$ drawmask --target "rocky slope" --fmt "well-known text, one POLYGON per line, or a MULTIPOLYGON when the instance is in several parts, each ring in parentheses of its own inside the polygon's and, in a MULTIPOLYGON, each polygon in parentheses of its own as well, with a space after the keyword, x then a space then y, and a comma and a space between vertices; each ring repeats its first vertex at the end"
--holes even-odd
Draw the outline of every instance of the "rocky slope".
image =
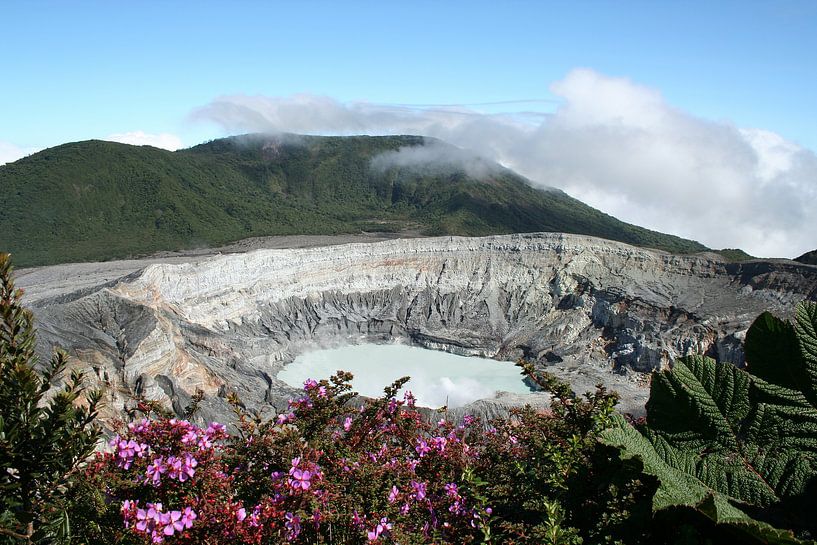
MULTIPOLYGON (((713 255, 678 256, 584 236, 557 234, 535 234, 471 238, 443 237, 299 249, 261 250, 174 263, 155 263, 122 277, 83 274, 75 290, 70 269, 59 269, 63 277, 47 283, 44 268, 20 277, 38 321, 40 349, 44 354, 56 343, 93 368, 93 375, 108 387, 110 415, 115 414, 129 394, 138 392, 180 411, 198 389, 206 393, 202 417, 223 418, 228 414, 225 394, 235 390, 248 406, 272 405, 282 409, 294 390, 276 379, 277 372, 299 352, 313 347, 372 341, 404 341, 459 353, 510 359, 525 356, 569 379, 580 392, 600 381, 621 391, 626 410, 636 410, 645 402, 644 372, 668 365, 674 358, 692 352, 706 352, 725 362, 743 364, 741 341, 750 322, 765 309, 785 316, 800 299, 817 297, 817 268, 788 261, 729 263, 713 255)), ((479 402, 468 410, 491 414, 521 400, 507 395, 502 399, 479 402)), ((113 264, 98 264, 121 275, 131 269, 113 264)))

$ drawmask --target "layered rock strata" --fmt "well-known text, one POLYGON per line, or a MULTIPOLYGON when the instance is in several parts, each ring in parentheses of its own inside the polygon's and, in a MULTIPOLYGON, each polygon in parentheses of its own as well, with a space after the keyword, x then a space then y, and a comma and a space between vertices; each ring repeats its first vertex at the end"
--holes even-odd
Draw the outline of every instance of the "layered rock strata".
MULTIPOLYGON (((29 287, 31 305, 38 320, 40 350, 44 355, 58 344, 93 369, 93 376, 108 389, 110 417, 133 392, 155 399, 180 413, 198 389, 205 393, 201 417, 224 419, 230 412, 224 398, 234 390, 247 406, 282 408, 295 391, 275 377, 281 368, 300 352, 322 346, 369 342, 405 342, 462 354, 512 360, 523 356, 571 381, 576 389, 584 392, 600 381, 622 393, 624 410, 638 411, 646 399, 645 372, 669 365, 677 357, 691 353, 707 353, 726 363, 743 364, 742 341, 750 322, 764 309, 787 316, 799 300, 817 298, 817 267, 786 261, 726 262, 714 255, 678 256, 588 237, 559 234, 531 234, 470 238, 428 238, 300 249, 261 250, 176 263, 154 263, 123 276, 88 275, 87 264, 77 290, 72 289, 70 271, 51 283, 42 281, 29 287)), ((463 409, 491 416, 524 401, 522 397, 507 395, 463 409)), ((124 275, 130 267, 99 263, 99 267, 124 275)))

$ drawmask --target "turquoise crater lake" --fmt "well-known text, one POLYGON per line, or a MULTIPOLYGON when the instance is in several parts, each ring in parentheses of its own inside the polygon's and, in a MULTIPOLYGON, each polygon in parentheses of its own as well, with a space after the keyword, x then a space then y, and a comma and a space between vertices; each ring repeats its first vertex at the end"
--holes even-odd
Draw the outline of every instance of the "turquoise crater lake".
POLYGON ((476 357, 461 356, 445 352, 398 344, 362 344, 302 353, 280 371, 276 378, 291 386, 301 387, 308 378, 320 379, 327 378, 339 370, 350 371, 354 376, 353 385, 355 390, 365 396, 378 397, 383 394, 383 388, 398 378, 405 376, 412 377, 401 391, 410 390, 417 399, 417 405, 435 408, 440 406, 459 407, 479 399, 493 398, 498 390, 521 394, 530 393, 531 389, 523 382, 520 370, 514 363, 476 357))

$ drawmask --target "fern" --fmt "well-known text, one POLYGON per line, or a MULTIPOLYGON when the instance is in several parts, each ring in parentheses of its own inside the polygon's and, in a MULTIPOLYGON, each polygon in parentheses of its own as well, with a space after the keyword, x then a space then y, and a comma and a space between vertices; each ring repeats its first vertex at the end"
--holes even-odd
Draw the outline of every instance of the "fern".
POLYGON ((645 424, 637 429, 618 416, 612 428, 602 434, 606 443, 623 448, 628 455, 641 457, 646 472, 659 478, 661 484, 653 500, 654 512, 679 507, 692 507, 718 524, 729 524, 761 543, 797 543, 792 534, 776 530, 774 526, 795 530, 799 535, 817 534, 817 525, 812 512, 817 492, 817 303, 798 304, 793 325, 766 313, 760 316, 748 331, 746 340, 747 370, 742 370, 699 355, 677 361, 672 370, 654 375, 645 424))

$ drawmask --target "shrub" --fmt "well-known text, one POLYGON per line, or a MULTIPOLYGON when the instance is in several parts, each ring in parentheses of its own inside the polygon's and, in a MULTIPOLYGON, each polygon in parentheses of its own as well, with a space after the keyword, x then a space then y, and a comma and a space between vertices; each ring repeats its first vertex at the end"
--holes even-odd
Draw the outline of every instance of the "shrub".
POLYGON ((93 452, 99 432, 94 423, 101 392, 84 392, 82 372, 71 372, 61 387, 53 384, 62 379, 66 369, 67 355, 58 350, 40 374, 36 371, 35 339, 32 313, 21 304, 22 290, 14 288, 10 255, 0 254, 0 537, 15 542, 35 543, 65 541, 70 533, 70 514, 74 508, 72 501, 79 485, 77 477, 82 464, 93 452))
POLYGON ((123 543, 476 543, 580 543, 582 538, 601 543, 640 535, 633 515, 639 508, 649 516, 650 486, 639 481, 641 465, 619 461, 614 450, 597 444, 596 435, 609 418, 616 397, 600 390, 580 401, 562 382, 547 380, 556 400, 552 411, 517 410, 511 418, 485 424, 468 416, 458 425, 443 418, 430 423, 415 406, 411 393, 398 400, 396 394, 407 378, 386 387, 383 398, 359 401, 351 391, 349 373, 340 373, 328 380, 305 382, 303 397, 290 402, 289 410, 269 420, 243 410, 235 399, 237 433, 228 437, 217 423, 203 430, 187 421, 174 419, 140 420, 123 427, 111 441, 112 451, 100 455, 87 476, 112 499, 106 516, 111 523, 108 533, 123 543), (623 532, 625 518, 631 525, 623 532))

